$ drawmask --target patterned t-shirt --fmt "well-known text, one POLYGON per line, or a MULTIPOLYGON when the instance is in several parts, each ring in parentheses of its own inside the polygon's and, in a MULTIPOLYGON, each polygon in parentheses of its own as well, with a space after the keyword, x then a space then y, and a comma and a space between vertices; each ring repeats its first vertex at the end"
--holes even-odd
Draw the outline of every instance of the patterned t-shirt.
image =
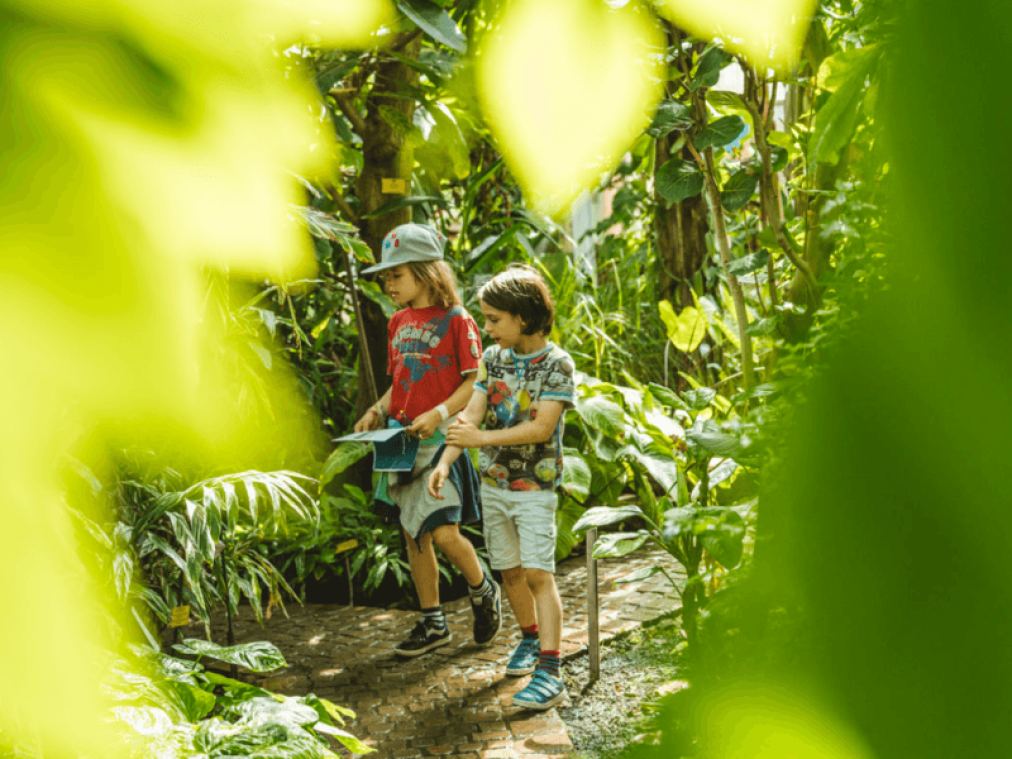
MULTIPOLYGON (((541 400, 563 402, 568 409, 574 405, 575 390, 574 381, 575 364, 567 353, 550 342, 545 348, 532 354, 518 355, 511 350, 494 346, 485 350, 474 389, 487 395, 486 430, 504 429, 535 419, 541 400)), ((550 439, 542 443, 480 448, 479 471, 483 482, 502 489, 517 490, 552 490, 561 483, 562 467, 562 438, 564 427, 564 413, 550 439)))
POLYGON ((422 414, 448 399, 462 382, 462 374, 477 370, 480 364, 481 346, 477 324, 464 308, 455 306, 447 310, 435 306, 421 309, 404 309, 394 314, 389 323, 388 332, 389 341, 388 372, 393 375, 390 414, 403 424, 409 424, 422 414))

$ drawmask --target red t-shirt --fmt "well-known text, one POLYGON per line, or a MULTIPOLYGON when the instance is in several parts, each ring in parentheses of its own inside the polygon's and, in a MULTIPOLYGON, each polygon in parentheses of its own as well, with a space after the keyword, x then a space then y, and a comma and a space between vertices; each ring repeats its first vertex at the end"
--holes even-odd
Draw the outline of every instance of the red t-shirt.
POLYGON ((482 352, 478 328, 472 317, 459 305, 447 310, 434 306, 421 309, 404 309, 394 314, 389 323, 388 332, 388 370, 393 379, 391 399, 390 416, 405 424, 447 400, 462 382, 462 374, 478 369, 482 352))

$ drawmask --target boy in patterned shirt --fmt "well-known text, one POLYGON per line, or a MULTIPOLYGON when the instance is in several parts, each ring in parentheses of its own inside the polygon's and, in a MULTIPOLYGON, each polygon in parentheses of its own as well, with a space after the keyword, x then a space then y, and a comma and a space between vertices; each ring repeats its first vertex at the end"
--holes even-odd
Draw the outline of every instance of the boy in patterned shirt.
POLYGON ((447 432, 447 447, 429 479, 429 492, 438 498, 451 466, 465 448, 480 448, 479 461, 485 537, 492 568, 502 571, 503 586, 524 635, 507 663, 506 674, 518 676, 534 673, 530 683, 513 698, 514 705, 537 710, 549 709, 566 696, 560 670, 562 607, 554 578, 555 562, 557 487, 561 482, 564 411, 574 403, 574 362, 566 352, 547 340, 554 320, 554 307, 544 279, 531 267, 513 266, 494 277, 479 290, 480 307, 485 320, 484 330, 496 345, 485 349, 469 405, 447 432))

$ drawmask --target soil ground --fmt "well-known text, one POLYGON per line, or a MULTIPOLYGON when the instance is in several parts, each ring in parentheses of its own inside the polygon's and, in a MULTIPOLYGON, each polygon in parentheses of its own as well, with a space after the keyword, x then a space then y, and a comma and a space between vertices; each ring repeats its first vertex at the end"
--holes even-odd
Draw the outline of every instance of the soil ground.
POLYGON ((585 654, 566 662, 563 672, 569 694, 569 706, 558 708, 559 715, 565 723, 575 751, 575 759, 617 759, 625 748, 641 733, 645 706, 662 695, 686 686, 680 678, 680 652, 683 640, 677 618, 668 617, 608 642, 602 649, 600 679, 590 684, 589 657, 585 654))

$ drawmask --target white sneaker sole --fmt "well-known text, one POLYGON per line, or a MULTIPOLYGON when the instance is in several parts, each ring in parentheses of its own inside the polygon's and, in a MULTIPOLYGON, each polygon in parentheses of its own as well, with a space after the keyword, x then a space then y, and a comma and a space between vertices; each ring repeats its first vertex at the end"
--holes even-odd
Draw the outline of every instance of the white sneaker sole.
POLYGON ((566 695, 566 690, 563 691, 547 701, 538 703, 519 700, 515 697, 512 702, 514 706, 531 710, 542 711, 549 709, 563 701, 566 695))

